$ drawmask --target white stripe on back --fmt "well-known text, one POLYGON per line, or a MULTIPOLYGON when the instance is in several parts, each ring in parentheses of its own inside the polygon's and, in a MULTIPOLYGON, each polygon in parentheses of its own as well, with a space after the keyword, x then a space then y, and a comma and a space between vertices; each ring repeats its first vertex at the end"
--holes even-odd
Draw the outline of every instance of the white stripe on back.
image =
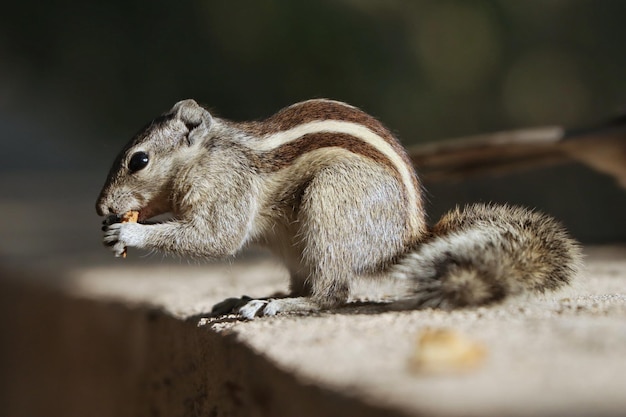
MULTIPOLYGON (((393 148, 390 144, 378 135, 366 127, 361 124, 337 120, 321 120, 302 124, 294 128, 276 133, 270 134, 258 140, 251 140, 247 144, 254 149, 263 152, 268 152, 288 143, 295 141, 305 135, 314 133, 329 132, 347 134, 370 145, 387 157, 399 173, 406 191, 409 205, 409 214, 418 207, 418 200, 417 191, 414 186, 411 169, 407 165, 403 159, 393 148)), ((417 227, 417 225, 413 220, 414 216, 410 214, 411 220, 411 225, 417 227)))

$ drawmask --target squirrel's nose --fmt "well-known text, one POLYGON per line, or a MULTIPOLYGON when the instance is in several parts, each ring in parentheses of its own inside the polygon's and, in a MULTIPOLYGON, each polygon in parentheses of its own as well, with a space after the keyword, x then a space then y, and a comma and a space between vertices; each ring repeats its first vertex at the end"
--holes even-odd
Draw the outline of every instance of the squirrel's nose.
POLYGON ((101 202, 99 200, 96 204, 96 211, 99 216, 104 216, 108 215, 111 211, 109 207, 107 207, 103 204, 99 203, 101 202))

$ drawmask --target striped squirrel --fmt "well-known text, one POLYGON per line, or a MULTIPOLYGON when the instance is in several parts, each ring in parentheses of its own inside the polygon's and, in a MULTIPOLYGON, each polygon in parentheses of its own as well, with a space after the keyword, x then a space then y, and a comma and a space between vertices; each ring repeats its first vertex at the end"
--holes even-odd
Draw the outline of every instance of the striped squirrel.
POLYGON ((181 101, 138 133, 122 150, 113 165, 95 206, 100 216, 105 216, 103 241, 118 257, 127 246, 204 258, 221 258, 233 255, 249 244, 265 245, 283 261, 290 274, 290 298, 248 299, 236 306, 236 312, 248 318, 292 311, 313 311, 339 306, 347 301, 351 286, 358 278, 388 276, 406 283, 407 293, 398 295, 402 308, 438 307, 448 309, 493 303, 512 295, 558 289, 569 283, 578 270, 581 256, 579 246, 556 221, 545 215, 522 208, 504 205, 478 204, 452 210, 431 228, 427 227, 419 179, 401 143, 375 118, 346 103, 318 98, 289 106, 263 121, 237 123, 218 118, 192 100, 181 101), (131 210, 139 211, 139 223, 120 223, 120 215, 131 210), (172 220, 151 224, 144 221, 162 213, 172 213, 172 220))

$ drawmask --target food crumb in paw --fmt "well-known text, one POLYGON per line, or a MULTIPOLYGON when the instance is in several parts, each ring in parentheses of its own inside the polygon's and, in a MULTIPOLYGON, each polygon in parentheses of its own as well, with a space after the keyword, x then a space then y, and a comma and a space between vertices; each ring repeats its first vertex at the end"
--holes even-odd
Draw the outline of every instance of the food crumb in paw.
MULTIPOLYGON (((121 222, 122 223, 136 223, 138 220, 139 215, 139 211, 128 211, 122 215, 121 222)), ((127 253, 127 249, 125 247, 121 257, 126 258, 127 253)))
POLYGON ((477 367, 484 361, 487 351, 484 345, 480 343, 470 339, 466 336, 456 331, 448 329, 438 329, 426 328, 421 333, 418 338, 414 353, 410 361, 410 369, 415 372, 423 373, 441 373, 463 371, 472 369, 477 367))

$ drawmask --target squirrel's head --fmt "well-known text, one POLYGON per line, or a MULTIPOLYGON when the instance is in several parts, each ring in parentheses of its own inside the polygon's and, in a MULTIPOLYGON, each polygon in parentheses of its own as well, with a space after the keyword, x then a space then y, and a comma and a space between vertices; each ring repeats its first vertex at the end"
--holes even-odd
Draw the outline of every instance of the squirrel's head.
POLYGON ((212 125, 212 118, 209 112, 193 100, 189 99, 176 103, 171 110, 152 121, 129 142, 120 153, 113 164, 96 204, 96 210, 100 217, 115 214, 120 215, 131 210, 139 211, 140 221, 172 210, 170 197, 171 183, 176 176, 181 158, 185 158, 188 150, 206 136, 212 125))

